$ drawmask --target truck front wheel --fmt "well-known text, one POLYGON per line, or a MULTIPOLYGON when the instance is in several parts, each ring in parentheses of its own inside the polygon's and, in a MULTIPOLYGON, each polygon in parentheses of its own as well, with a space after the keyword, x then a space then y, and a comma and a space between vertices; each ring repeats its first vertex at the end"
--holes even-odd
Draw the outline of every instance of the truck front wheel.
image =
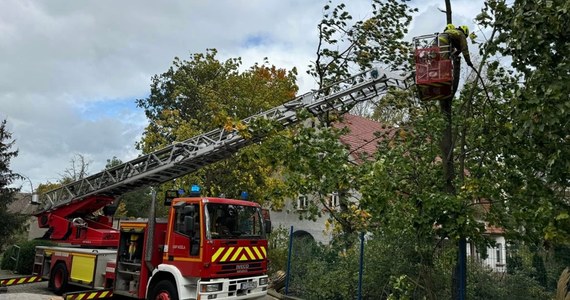
POLYGON ((178 294, 176 288, 173 283, 169 280, 162 280, 156 284, 153 289, 149 294, 150 294, 149 300, 178 300, 178 294))
POLYGON ((51 272, 49 282, 49 286, 56 294, 60 295, 64 292, 67 287, 69 274, 66 265, 62 262, 58 262, 54 267, 51 272))

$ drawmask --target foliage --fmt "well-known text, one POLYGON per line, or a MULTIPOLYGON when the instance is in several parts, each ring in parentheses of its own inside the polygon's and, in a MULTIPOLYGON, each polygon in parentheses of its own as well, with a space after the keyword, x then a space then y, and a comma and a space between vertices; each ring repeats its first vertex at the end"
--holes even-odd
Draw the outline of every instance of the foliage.
POLYGON ((15 266, 16 266, 16 262, 13 258, 16 254, 16 248, 12 246, 7 247, 5 251, 2 254, 2 259, 0 263, 0 269, 5 270, 14 270, 15 266))
MULTIPOLYGON (((294 96, 297 89, 295 84, 296 70, 287 71, 268 65, 267 59, 262 65, 257 64, 240 73, 241 59, 237 58, 221 62, 216 58, 217 50, 211 48, 204 54, 194 54, 191 60, 187 61, 176 58, 169 70, 152 78, 151 95, 147 98, 137 100, 138 105, 143 108, 150 122, 138 146, 145 154, 176 141, 181 141, 216 128, 229 128, 243 132, 244 126, 240 120, 283 103, 294 96)), ((280 199, 281 181, 274 179, 275 167, 269 164, 272 158, 263 154, 268 152, 264 145, 252 144, 229 159, 209 165, 194 173, 167 184, 163 188, 177 188, 197 184, 202 185, 202 194, 238 198, 243 190, 248 192, 252 200, 260 202, 275 198, 280 199)), ((278 144, 280 140, 272 140, 278 144)))
POLYGON ((269 248, 268 255, 268 271, 270 276, 274 275, 279 270, 285 271, 287 262, 288 253, 289 233, 286 228, 280 226, 273 229, 269 236, 268 241, 269 248))
POLYGON ((319 34, 319 41, 316 61, 311 64, 308 73, 316 79, 320 87, 324 87, 350 76, 352 69, 357 68, 361 70, 365 70, 380 62, 389 65, 391 69, 403 69, 408 60, 410 45, 402 39, 407 32, 407 27, 411 21, 411 13, 418 10, 409 8, 405 0, 392 0, 386 1, 374 0, 371 4, 371 17, 364 20, 353 21, 353 17, 348 10, 347 5, 343 3, 334 6, 330 0, 324 7, 324 15, 318 26, 319 34))
POLYGON ((491 300, 496 299, 550 299, 551 296, 539 282, 521 272, 516 272, 512 274, 500 273, 494 272, 478 263, 470 263, 468 266, 468 275, 467 298, 472 299, 487 299, 491 300))
POLYGON ((0 251, 4 248, 12 235, 21 228, 24 222, 24 217, 12 212, 8 211, 8 205, 12 203, 15 199, 15 195, 20 189, 9 186, 16 180, 22 179, 22 176, 13 172, 10 168, 10 160, 18 155, 18 151, 10 149, 14 146, 15 141, 11 139, 11 134, 6 127, 7 122, 4 120, 0 122, 0 251))
MULTIPOLYGON (((443 247, 436 249, 438 254, 432 271, 422 268, 412 231, 392 232, 382 230, 370 235, 364 245, 364 263, 362 293, 363 299, 419 299, 430 298, 429 293, 435 293, 432 298, 444 298, 449 295, 448 282, 450 277, 449 268, 450 255, 456 253, 443 247)), ((331 245, 319 245, 302 240, 294 239, 291 282, 290 290, 296 295, 305 299, 350 299, 356 295, 358 283, 360 244, 355 242, 350 248, 342 248, 331 245)))
MULTIPOLYGON (((451 271, 456 253, 455 244, 442 243, 431 248, 435 254, 431 268, 426 268, 420 257, 412 230, 402 232, 381 230, 374 233, 367 238, 364 250, 364 267, 362 293, 362 299, 443 299, 451 297, 450 281, 452 276, 451 271)), ((358 243, 347 249, 341 249, 333 246, 320 245, 301 239, 294 239, 289 293, 304 299, 349 299, 354 297, 357 291, 360 248, 358 243)), ((548 290, 530 275, 535 271, 532 266, 532 256, 534 252, 526 252, 524 262, 519 270, 508 273, 494 272, 476 260, 468 260, 468 272, 467 299, 550 299, 554 287, 548 290)), ((282 248, 286 249, 286 245, 282 244, 282 248)))
MULTIPOLYGON (((482 63, 486 70, 488 95, 476 82, 468 82, 452 103, 453 119, 446 120, 434 103, 418 103, 405 94, 403 100, 391 100, 390 116, 410 116, 405 118, 389 118, 397 121, 398 127, 385 132, 379 138, 377 156, 359 167, 348 164, 346 149, 332 146, 340 133, 330 128, 297 130, 287 164, 294 167, 285 176, 289 184, 314 191, 320 196, 314 207, 323 203, 327 193, 349 181, 347 192, 352 189, 360 191, 359 209, 370 215, 363 228, 387 228, 391 226, 412 232, 415 256, 420 258, 417 267, 428 274, 436 273, 438 257, 430 248, 448 239, 454 241, 464 236, 483 248, 489 243, 483 234, 487 224, 504 227, 509 238, 526 240, 538 244, 544 239, 555 244, 566 242, 570 228, 567 199, 569 160, 567 111, 570 105, 566 81, 569 66, 560 57, 567 57, 567 26, 567 3, 555 0, 552 5, 528 1, 516 1, 511 8, 500 1, 486 1, 487 17, 480 15, 479 21, 497 31, 499 37, 481 45, 482 56, 501 54, 513 57, 514 74, 494 61, 488 65, 484 58, 482 63), (442 151, 442 133, 448 130, 454 151, 442 151), (319 164, 330 152, 335 161, 319 164), (555 18, 552 33, 546 25, 550 18, 555 18), (454 168, 444 170, 443 162, 450 161, 454 168), (452 152, 460 153, 454 158, 452 152)), ((311 74, 320 78, 320 83, 329 83, 347 75, 348 66, 357 60, 339 60, 337 64, 328 62, 322 57, 340 58, 343 51, 321 51, 311 74), (325 73, 324 67, 332 68, 325 73)), ((341 41, 332 34, 349 37, 350 30, 339 30, 351 18, 344 4, 333 9, 321 24, 321 43, 341 41)), ((535 258, 534 275, 513 273, 511 278, 526 276, 529 284, 544 274, 542 259, 535 258)), ((412 281, 416 287, 425 289, 425 295, 432 298, 441 285, 430 282, 412 281)), ((539 286, 536 291, 526 291, 537 298, 543 291, 539 286)), ((341 226, 341 233, 350 234, 352 226, 341 226)), ((314 208, 306 211, 318 216, 321 210, 314 208)), ((404 281, 413 280, 414 276, 406 274, 404 281)), ((507 288, 516 288, 510 281, 506 281, 507 288)), ((402 273, 392 279, 399 280, 402 273)))
POLYGON ((533 1, 519 0, 509 5, 504 1, 487 1, 482 12, 477 18, 481 25, 495 28, 498 38, 488 41, 486 48, 490 53, 500 57, 507 57, 512 60, 511 67, 504 67, 495 62, 489 65, 488 76, 494 84, 492 94, 499 96, 495 101, 501 111, 490 115, 491 126, 497 136, 488 141, 493 144, 493 152, 489 152, 490 157, 499 157, 502 165, 495 173, 502 174, 501 179, 496 175, 491 180, 501 184, 503 197, 498 197, 504 205, 496 207, 504 211, 508 209, 508 214, 497 216, 503 219, 504 226, 513 229, 508 233, 519 238, 539 240, 544 239, 551 243, 567 243, 570 231, 570 219, 567 212, 569 208, 567 192, 569 181, 570 158, 568 112, 570 108, 570 88, 566 81, 570 68, 567 58, 570 52, 567 41, 569 37, 567 12, 570 8, 568 1, 533 1))
POLYGON ((33 270, 35 255, 35 250, 36 246, 52 246, 57 244, 50 241, 42 240, 32 240, 19 243, 17 246, 20 247, 19 254, 16 246, 12 246, 6 250, 2 258, 1 264, 1 268, 5 270, 12 270, 19 274, 31 274, 33 270), (12 256, 19 257, 17 261, 11 259, 12 256))
POLYGON ((511 244, 508 249, 507 264, 507 272, 510 276, 516 274, 530 278, 543 287, 546 291, 552 291, 555 289, 561 272, 568 266, 567 254, 568 248, 559 246, 553 249, 546 249, 542 247, 534 245, 528 245, 524 243, 511 244))
POLYGON ((45 182, 47 183, 42 183, 37 186, 36 191, 39 195, 45 194, 45 193, 54 189, 56 189, 62 186, 62 184, 61 183, 57 183, 45 182))

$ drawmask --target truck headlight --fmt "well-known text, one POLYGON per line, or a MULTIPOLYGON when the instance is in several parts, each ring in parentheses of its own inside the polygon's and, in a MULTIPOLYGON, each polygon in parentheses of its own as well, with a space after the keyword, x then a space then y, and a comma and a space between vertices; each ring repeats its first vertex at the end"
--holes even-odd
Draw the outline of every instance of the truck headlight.
POLYGON ((268 277, 263 277, 259 279, 259 284, 260 286, 265 285, 269 284, 268 283, 268 277))
POLYGON ((205 293, 221 291, 222 289, 222 283, 217 283, 213 284, 202 284, 201 287, 201 292, 207 292, 205 293))

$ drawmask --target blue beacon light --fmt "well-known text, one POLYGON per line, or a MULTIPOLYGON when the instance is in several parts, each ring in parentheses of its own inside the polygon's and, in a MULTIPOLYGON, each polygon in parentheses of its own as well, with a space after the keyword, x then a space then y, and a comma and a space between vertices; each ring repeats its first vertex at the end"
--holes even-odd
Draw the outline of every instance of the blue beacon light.
POLYGON ((200 187, 197 185, 192 185, 190 188, 190 196, 200 196, 200 187))

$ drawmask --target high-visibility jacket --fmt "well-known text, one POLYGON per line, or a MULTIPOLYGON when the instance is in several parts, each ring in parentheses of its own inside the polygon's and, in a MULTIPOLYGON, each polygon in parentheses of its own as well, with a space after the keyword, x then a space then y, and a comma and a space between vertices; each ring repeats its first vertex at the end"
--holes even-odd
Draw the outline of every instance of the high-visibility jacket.
POLYGON ((472 65, 468 48, 468 46, 465 34, 461 30, 457 29, 447 29, 443 32, 449 37, 450 41, 448 41, 446 35, 439 35, 439 39, 441 44, 447 44, 451 43, 452 48, 458 49, 462 53, 465 60, 470 67, 472 65))

